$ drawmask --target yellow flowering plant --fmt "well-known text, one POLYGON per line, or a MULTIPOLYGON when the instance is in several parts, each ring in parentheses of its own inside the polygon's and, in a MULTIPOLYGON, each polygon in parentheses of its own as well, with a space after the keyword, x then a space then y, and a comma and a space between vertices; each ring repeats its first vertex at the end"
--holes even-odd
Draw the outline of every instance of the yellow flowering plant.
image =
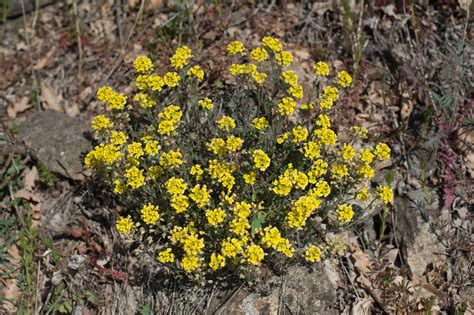
POLYGON ((117 231, 126 238, 140 244, 139 249, 174 272, 181 272, 195 279, 217 273, 250 274, 259 266, 275 266, 274 262, 318 262, 327 255, 324 232, 317 228, 319 222, 338 227, 348 224, 372 206, 391 203, 394 195, 389 187, 381 186, 371 189, 370 180, 374 177, 376 162, 390 158, 390 148, 385 143, 367 144, 367 129, 356 126, 351 127, 347 142, 339 141, 337 125, 331 120, 333 106, 344 96, 344 89, 351 85, 352 79, 346 71, 333 72, 326 62, 316 61, 309 76, 304 79, 288 68, 294 57, 277 38, 265 37, 258 47, 247 48, 240 41, 232 41, 227 48, 228 68, 223 85, 217 90, 203 90, 201 83, 206 76, 205 69, 194 63, 192 50, 186 46, 179 47, 171 58, 169 73, 155 73, 153 62, 147 56, 138 56, 133 64, 136 73, 134 95, 128 97, 108 87, 99 88, 98 99, 107 107, 106 114, 97 116, 92 122, 98 144, 85 158, 85 164, 103 179, 128 208, 128 213, 116 221, 117 231), (304 88, 302 82, 310 82, 304 88))

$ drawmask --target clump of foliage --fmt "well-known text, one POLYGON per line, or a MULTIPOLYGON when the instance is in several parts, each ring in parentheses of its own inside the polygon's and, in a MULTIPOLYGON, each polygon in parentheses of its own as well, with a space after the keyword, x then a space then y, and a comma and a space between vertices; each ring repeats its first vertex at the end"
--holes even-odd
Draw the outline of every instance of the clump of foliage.
POLYGON ((324 242, 324 232, 316 228, 318 221, 334 227, 346 224, 377 203, 391 203, 394 195, 388 186, 380 186, 372 193, 369 182, 374 175, 374 163, 390 157, 390 148, 384 143, 366 145, 367 129, 355 126, 350 127, 351 138, 346 144, 339 141, 330 117, 333 106, 351 84, 352 78, 345 70, 332 75, 328 64, 321 61, 315 63, 311 89, 304 93, 298 75, 287 68, 293 61, 293 54, 284 50, 278 38, 264 37, 259 46, 249 50, 239 41, 233 41, 227 47, 229 61, 228 73, 224 74, 229 83, 203 95, 202 83, 205 73, 201 67, 192 63, 192 51, 186 46, 179 47, 170 59, 172 70, 162 75, 155 74, 153 62, 147 56, 138 56, 134 62, 136 92, 132 100, 108 87, 99 88, 98 99, 107 105, 104 109, 108 114, 94 117, 92 125, 100 144, 84 158, 86 165, 95 171, 97 177, 105 181, 129 208, 129 215, 118 218, 115 226, 124 238, 139 244, 138 250, 161 264, 167 265, 170 272, 189 276, 194 279, 203 279, 212 275, 248 275, 261 266, 283 266, 288 262, 306 261, 314 264, 327 254, 329 247, 324 242), (365 203, 365 209, 353 207, 354 202, 365 203))

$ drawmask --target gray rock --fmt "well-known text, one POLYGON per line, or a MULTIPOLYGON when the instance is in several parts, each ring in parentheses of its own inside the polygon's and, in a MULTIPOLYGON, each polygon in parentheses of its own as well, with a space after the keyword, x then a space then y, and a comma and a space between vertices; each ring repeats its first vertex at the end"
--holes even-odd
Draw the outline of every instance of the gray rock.
POLYGON ((443 259, 442 253, 446 250, 445 246, 441 243, 439 237, 440 231, 436 231, 435 223, 440 216, 439 207, 439 198, 435 191, 427 188, 412 191, 408 193, 403 197, 397 199, 396 204, 398 222, 396 232, 397 238, 400 242, 400 248, 403 257, 410 270, 413 279, 418 279, 422 278, 428 264, 433 263, 437 263, 443 259))
POLYGON ((49 111, 35 112, 28 116, 25 122, 22 123, 19 128, 19 137, 32 152, 35 157, 49 169, 66 177, 77 180, 83 179, 82 171, 84 171, 83 160, 84 155, 92 149, 90 142, 86 139, 85 135, 89 130, 89 126, 88 122, 73 118, 61 112, 49 111))
POLYGON ((268 295, 262 295, 255 293, 251 293, 245 290, 241 290, 224 309, 222 314, 240 314, 244 315, 275 314, 337 314, 332 308, 337 298, 336 292, 337 286, 334 279, 330 279, 331 272, 328 264, 321 263, 315 264, 315 268, 312 271, 305 267, 297 266, 291 268, 285 277, 285 281, 270 291, 268 295))

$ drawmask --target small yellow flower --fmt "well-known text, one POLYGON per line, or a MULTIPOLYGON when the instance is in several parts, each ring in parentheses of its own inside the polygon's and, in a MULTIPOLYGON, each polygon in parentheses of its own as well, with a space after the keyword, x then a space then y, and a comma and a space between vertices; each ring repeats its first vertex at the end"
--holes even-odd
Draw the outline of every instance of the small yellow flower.
POLYGON ((269 124, 266 118, 264 117, 259 117, 252 120, 252 123, 257 130, 262 130, 267 127, 268 127, 269 124))
POLYGON ((187 74, 188 76, 192 76, 196 77, 199 81, 203 79, 204 77, 204 71, 199 65, 195 65, 188 70, 187 74))
POLYGON ((293 56, 290 52, 286 51, 282 51, 282 52, 276 54, 275 57, 276 59, 278 64, 282 66, 286 66, 290 65, 293 61, 293 56))
POLYGON ((120 234, 127 234, 131 231, 133 227, 133 222, 129 215, 128 217, 120 217, 116 222, 116 227, 120 234))
POLYGON ((257 62, 262 62, 267 59, 269 57, 267 52, 264 48, 260 47, 256 47, 258 48, 253 49, 250 54, 251 59, 257 62))
POLYGON ((103 132, 108 130, 112 128, 113 127, 113 123, 111 122, 109 118, 108 118, 103 115, 98 115, 93 119, 91 124, 93 129, 97 132, 99 133, 103 133, 103 132))
POLYGON ((282 99, 282 100, 278 105, 279 113, 282 115, 291 115, 294 111, 295 106, 296 108, 296 103, 294 99, 289 97, 286 97, 282 99))
POLYGON ((306 261, 311 262, 319 262, 320 260, 321 250, 317 247, 315 245, 311 245, 305 252, 305 254, 304 256, 306 261))
POLYGON ((153 65, 152 61, 146 56, 142 55, 136 58, 133 64, 136 71, 136 72, 141 73, 145 73, 149 72, 153 69, 153 65))
POLYGON ((346 223, 352 220, 354 214, 352 208, 352 206, 345 204, 341 205, 339 205, 337 210, 338 218, 341 223, 346 223))
POLYGON ((160 252, 158 256, 158 260, 162 263, 170 263, 174 262, 175 258, 175 256, 172 252, 172 250, 171 248, 167 248, 166 250, 160 252))
POLYGON ((342 157, 344 161, 348 162, 352 160, 355 156, 355 151, 352 146, 348 145, 349 144, 344 144, 342 149, 341 152, 341 157, 342 157))
POLYGON ((195 176, 197 180, 199 180, 201 179, 204 172, 199 164, 196 164, 191 167, 190 174, 191 175, 195 176))
POLYGON ((134 101, 144 108, 150 108, 156 106, 156 103, 150 95, 143 93, 137 93, 134 98, 134 101))
POLYGON ((178 48, 177 48, 175 53, 170 59, 172 66, 177 69, 181 69, 188 64, 190 60, 192 57, 192 51, 186 46, 182 46, 178 48))
POLYGON ((237 54, 244 55, 246 50, 243 44, 240 42, 236 40, 227 45, 227 51, 229 56, 232 56, 237 54))
POLYGON ((338 84, 343 87, 348 87, 351 85, 352 79, 350 75, 345 71, 342 71, 337 74, 338 82, 338 84))
POLYGON ((246 254, 245 255, 248 262, 253 265, 260 265, 260 263, 263 259, 264 257, 264 253, 263 249, 260 246, 253 244, 249 246, 248 246, 246 250, 246 254))
POLYGON ((208 222, 211 226, 215 226, 224 221, 225 213, 221 208, 217 208, 212 210, 207 210, 205 213, 208 222))
POLYGON ((253 151, 253 160, 255 164, 255 167, 261 171, 265 171, 269 166, 271 161, 267 154, 262 150, 260 149, 258 149, 253 151))
POLYGON ((393 201, 393 191, 390 187, 386 186, 378 186, 376 192, 377 196, 382 202, 386 204, 394 202, 393 201))
POLYGON ((223 116, 218 122, 217 120, 218 128, 221 129, 228 131, 236 127, 235 121, 230 117, 228 116, 223 116))
POLYGON ((370 194, 368 190, 366 189, 361 189, 357 195, 356 198, 364 202, 368 202, 369 198, 370 198, 370 194))
POLYGON ((251 172, 243 175, 243 178, 245 183, 250 185, 254 185, 256 180, 256 174, 255 172, 251 172))
POLYGON ((320 61, 313 65, 313 67, 314 71, 319 75, 324 76, 328 76, 329 74, 329 67, 327 63, 320 61))
POLYGON ((297 126, 292 129, 293 136, 293 142, 297 143, 305 141, 307 138, 309 133, 307 129, 307 128, 301 126, 297 126))
POLYGON ((378 143, 375 148, 374 153, 377 158, 381 160, 385 160, 389 158, 390 158, 390 152, 391 152, 390 148, 387 144, 383 143, 378 143))
POLYGON ((198 101, 198 103, 203 109, 207 110, 211 110, 213 109, 213 105, 212 100, 208 98, 204 98, 204 99, 198 101))
POLYGON ((183 179, 175 177, 171 177, 167 182, 166 185, 168 193, 172 195, 182 195, 185 191, 187 187, 187 185, 183 179))
POLYGON ((140 210, 142 220, 148 225, 152 225, 156 223, 159 218, 158 207, 151 204, 147 204, 140 210))
POLYGON ((171 88, 175 87, 179 85, 180 78, 177 72, 169 72, 164 75, 163 80, 166 85, 171 88))
POLYGON ((282 49, 282 45, 279 40, 279 39, 271 37, 264 37, 262 40, 262 45, 269 48, 271 50, 276 53, 276 52, 280 52, 282 49))
POLYGON ((215 271, 224 267, 225 267, 225 257, 219 254, 212 253, 211 258, 211 260, 209 264, 210 268, 214 270, 215 271))

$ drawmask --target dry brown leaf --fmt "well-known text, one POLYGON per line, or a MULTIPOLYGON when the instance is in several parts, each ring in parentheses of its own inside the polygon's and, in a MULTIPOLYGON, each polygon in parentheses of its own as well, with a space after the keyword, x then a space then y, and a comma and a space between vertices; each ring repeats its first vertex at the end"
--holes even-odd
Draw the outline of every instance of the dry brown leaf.
POLYGON ((364 297, 356 302, 353 306, 351 312, 351 314, 355 315, 364 314, 371 314, 371 310, 373 305, 373 299, 369 297, 364 297))
POLYGON ((326 11, 331 10, 332 6, 332 3, 330 2, 317 2, 313 3, 313 9, 312 7, 313 12, 317 12, 315 13, 320 16, 324 14, 326 11))
POLYGON ((80 111, 79 106, 76 102, 73 102, 70 106, 66 106, 66 110, 65 111, 67 115, 72 117, 76 117, 80 115, 80 111))
POLYGON ((472 1, 472 0, 458 0, 459 6, 464 10, 468 12, 469 10, 470 5, 471 7, 472 1))
POLYGON ((20 189, 15 193, 16 198, 28 200, 32 201, 39 202, 43 201, 43 199, 40 195, 29 191, 25 189, 20 189))
POLYGON ((371 260, 368 256, 368 255, 363 252, 358 248, 354 248, 354 252, 351 255, 352 259, 353 257, 355 267, 361 272, 365 275, 369 275, 371 271, 368 267, 372 265, 373 262, 371 260))
POLYGON ((34 186, 34 181, 37 179, 38 175, 38 171, 35 165, 32 168, 25 171, 25 175, 23 179, 24 189, 30 191, 32 191, 32 189, 34 186))
POLYGON ((147 11, 150 10, 157 10, 163 7, 163 0, 149 0, 146 7, 147 11))
POLYGON ((57 48, 58 47, 54 46, 46 53, 46 55, 39 60, 33 68, 33 69, 38 70, 40 70, 44 68, 54 53, 56 52, 57 48))
POLYGON ((32 228, 35 228, 39 226, 41 218, 41 214, 42 202, 40 202, 36 204, 30 204, 30 205, 32 212, 32 216, 31 214, 32 219, 32 223, 31 224, 32 228))
POLYGON ((62 112, 63 110, 61 104, 61 99, 63 98, 52 89, 48 87, 42 81, 41 86, 41 92, 40 99, 43 104, 44 109, 50 109, 56 111, 62 112))
POLYGON ((32 106, 33 105, 29 102, 29 98, 28 97, 24 97, 19 101, 14 103, 13 106, 9 106, 7 109, 7 114, 9 118, 16 118, 17 114, 23 112, 32 106))
MULTIPOLYGON (((1 292, 1 295, 4 299, 2 305, 8 314, 15 314, 17 310, 15 302, 20 298, 21 292, 17 282, 17 274, 13 273, 9 278, 4 279, 4 286, 1 292)), ((15 243, 6 250, 9 263, 13 266, 15 270, 19 270, 21 267, 21 256, 18 248, 15 243)), ((2 270, 2 267, 0 267, 1 272, 7 270, 2 270)))

